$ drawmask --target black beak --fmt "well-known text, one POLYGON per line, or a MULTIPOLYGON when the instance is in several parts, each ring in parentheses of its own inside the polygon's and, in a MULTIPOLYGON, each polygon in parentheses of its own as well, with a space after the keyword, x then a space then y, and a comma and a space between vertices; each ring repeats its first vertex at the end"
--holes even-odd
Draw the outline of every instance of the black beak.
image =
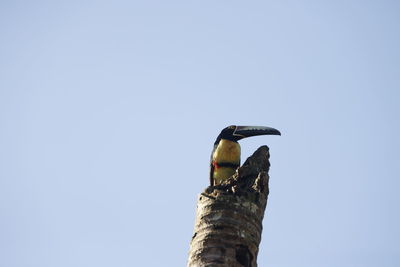
POLYGON ((260 126, 236 126, 236 128, 233 134, 233 136, 238 137, 239 139, 253 136, 264 135, 281 135, 281 133, 276 129, 270 127, 260 126))

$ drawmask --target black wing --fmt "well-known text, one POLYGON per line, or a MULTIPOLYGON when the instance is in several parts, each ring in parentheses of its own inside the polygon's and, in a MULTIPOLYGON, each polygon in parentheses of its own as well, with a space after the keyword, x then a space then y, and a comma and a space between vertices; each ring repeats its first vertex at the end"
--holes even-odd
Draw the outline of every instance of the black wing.
POLYGON ((214 186, 214 180, 213 176, 214 172, 213 157, 214 152, 216 148, 216 147, 215 145, 211 154, 210 163, 210 175, 209 173, 210 185, 213 186, 214 186))

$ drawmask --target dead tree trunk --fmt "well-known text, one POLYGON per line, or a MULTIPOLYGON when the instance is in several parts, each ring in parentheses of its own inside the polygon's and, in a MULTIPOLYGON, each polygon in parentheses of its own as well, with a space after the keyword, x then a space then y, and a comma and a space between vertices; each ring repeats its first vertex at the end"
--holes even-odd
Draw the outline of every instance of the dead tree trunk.
POLYGON ((262 222, 269 192, 268 184, 269 178, 268 174, 269 166, 269 150, 267 146, 262 146, 250 157, 243 164, 237 171, 235 175, 220 185, 208 187, 204 192, 199 195, 194 232, 190 246, 188 267, 256 267, 257 263, 258 247, 261 240, 262 222))

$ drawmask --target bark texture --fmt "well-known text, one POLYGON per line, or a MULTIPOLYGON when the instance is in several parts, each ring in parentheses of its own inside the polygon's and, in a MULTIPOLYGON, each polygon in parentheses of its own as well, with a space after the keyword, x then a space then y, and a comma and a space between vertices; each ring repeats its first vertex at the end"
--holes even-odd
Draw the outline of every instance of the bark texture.
POLYGON ((188 267, 202 267, 206 266, 211 267, 256 267, 257 263, 258 247, 261 240, 262 226, 262 221, 267 203, 267 199, 269 191, 268 184, 269 179, 268 172, 270 164, 269 161, 269 150, 267 146, 261 146, 253 155, 249 157, 233 176, 220 185, 207 187, 204 192, 199 195, 194 232, 191 242, 189 254, 188 267))

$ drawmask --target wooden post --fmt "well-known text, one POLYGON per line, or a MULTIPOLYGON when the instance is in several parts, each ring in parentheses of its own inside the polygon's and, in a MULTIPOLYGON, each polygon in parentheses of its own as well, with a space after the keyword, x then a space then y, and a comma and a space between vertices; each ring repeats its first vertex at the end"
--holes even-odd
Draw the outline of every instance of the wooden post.
POLYGON ((270 164, 269 161, 269 150, 267 146, 261 146, 253 155, 249 157, 233 176, 220 185, 207 187, 204 192, 199 195, 194 232, 191 242, 189 254, 188 267, 257 267, 257 258, 262 230, 262 221, 267 203, 267 199, 269 191, 268 184, 269 179, 268 172, 270 164))

